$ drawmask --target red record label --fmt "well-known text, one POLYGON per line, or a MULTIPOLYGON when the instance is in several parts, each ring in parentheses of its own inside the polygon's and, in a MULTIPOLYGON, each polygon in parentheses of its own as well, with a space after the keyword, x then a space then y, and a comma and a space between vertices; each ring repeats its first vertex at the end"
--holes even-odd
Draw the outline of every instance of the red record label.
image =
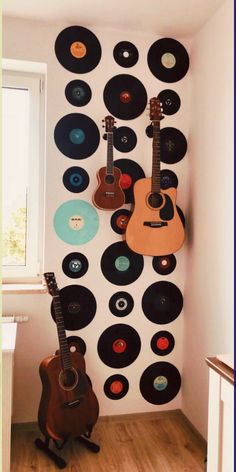
POLYGON ((123 385, 121 381, 117 380, 115 381, 113 381, 110 386, 110 389, 113 394, 119 394, 121 393, 123 389, 123 385))
POLYGON ((127 345, 125 341, 122 339, 118 339, 114 341, 112 347, 113 351, 117 353, 123 353, 126 349, 127 345))
POLYGON ((127 189, 131 187, 132 183, 132 177, 131 179, 130 175, 124 173, 124 174, 121 175, 120 181, 120 185, 122 189, 127 189))
POLYGON ((156 344, 158 348, 158 349, 163 350, 167 349, 169 346, 169 340, 165 337, 161 337, 157 340, 156 344))

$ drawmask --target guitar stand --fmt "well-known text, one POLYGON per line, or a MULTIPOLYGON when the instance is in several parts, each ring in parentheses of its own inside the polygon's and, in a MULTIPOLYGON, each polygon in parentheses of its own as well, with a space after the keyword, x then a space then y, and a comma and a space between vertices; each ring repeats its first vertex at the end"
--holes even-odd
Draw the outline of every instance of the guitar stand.
MULTIPOLYGON (((56 465, 59 469, 61 469, 65 468, 67 464, 63 458, 59 456, 53 451, 49 448, 49 444, 51 439, 53 439, 48 436, 45 436, 44 442, 42 439, 38 438, 35 440, 35 444, 37 448, 41 449, 56 465)), ((100 446, 95 443, 88 440, 89 435, 83 435, 85 436, 80 436, 76 438, 75 439, 79 441, 81 444, 85 445, 87 449, 94 453, 98 453, 100 449, 100 446)), ((64 445, 67 441, 68 440, 64 440, 61 444, 59 443, 55 440, 53 440, 53 441, 55 445, 58 450, 62 450, 64 445)))

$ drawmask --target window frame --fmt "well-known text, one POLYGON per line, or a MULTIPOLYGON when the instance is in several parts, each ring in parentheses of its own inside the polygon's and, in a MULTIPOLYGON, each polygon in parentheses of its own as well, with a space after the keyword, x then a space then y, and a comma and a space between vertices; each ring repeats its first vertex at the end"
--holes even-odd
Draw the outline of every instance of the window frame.
POLYGON ((26 241, 26 266, 2 266, 2 278, 4 284, 13 283, 37 283, 42 280, 44 253, 44 208, 45 198, 44 194, 45 186, 44 178, 45 164, 45 80, 45 74, 41 73, 34 73, 27 70, 23 70, 23 65, 24 61, 22 61, 22 70, 13 70, 7 67, 3 68, 2 77, 2 87, 16 88, 20 88, 29 90, 30 96, 29 105, 29 147, 28 164, 29 176, 27 192, 27 218, 26 241))

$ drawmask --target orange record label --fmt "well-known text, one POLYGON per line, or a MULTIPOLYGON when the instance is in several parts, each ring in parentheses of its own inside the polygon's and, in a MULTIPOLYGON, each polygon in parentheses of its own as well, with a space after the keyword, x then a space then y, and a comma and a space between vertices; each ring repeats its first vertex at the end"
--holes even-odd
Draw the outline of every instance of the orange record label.
POLYGON ((122 339, 118 339, 113 342, 113 351, 117 353, 123 353, 126 349, 127 346, 125 341, 122 339))
POLYGON ((121 393, 123 389, 123 383, 117 380, 115 381, 113 381, 110 386, 110 389, 113 394, 117 394, 121 393))
POLYGON ((72 55, 73 56, 78 59, 79 59, 83 58, 86 54, 87 53, 87 49, 84 43, 77 41, 76 41, 72 43, 70 47, 70 51, 72 55))

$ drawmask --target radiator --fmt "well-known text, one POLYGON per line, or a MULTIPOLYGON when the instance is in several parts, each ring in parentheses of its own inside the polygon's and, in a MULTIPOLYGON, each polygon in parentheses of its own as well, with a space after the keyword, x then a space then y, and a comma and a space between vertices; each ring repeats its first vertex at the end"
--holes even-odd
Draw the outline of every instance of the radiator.
POLYGON ((10 464, 11 442, 11 428, 12 406, 13 380, 13 371, 14 355, 16 335, 17 328, 17 324, 13 322, 9 323, 7 322, 3 322, 1 328, 2 326, 2 472, 10 472, 10 464))

